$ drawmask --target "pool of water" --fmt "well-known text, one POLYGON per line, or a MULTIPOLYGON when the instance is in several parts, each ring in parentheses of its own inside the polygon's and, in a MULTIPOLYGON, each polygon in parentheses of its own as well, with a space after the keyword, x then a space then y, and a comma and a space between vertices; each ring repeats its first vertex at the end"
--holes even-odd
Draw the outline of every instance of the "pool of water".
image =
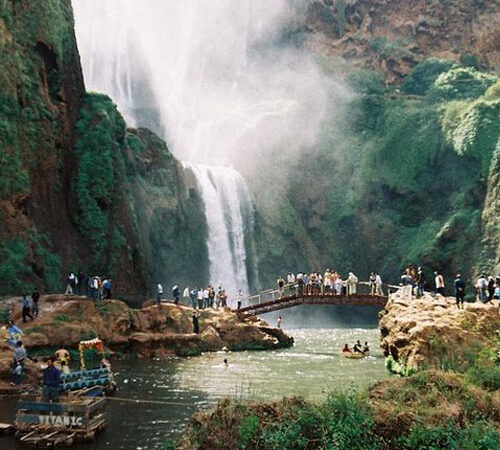
MULTIPOLYGON (((301 395, 310 399, 321 401, 331 391, 341 388, 364 388, 376 381, 389 376, 384 366, 384 358, 378 346, 380 332, 375 328, 358 328, 289 329, 285 330, 296 339, 293 348, 274 351, 209 353, 189 358, 171 358, 159 360, 126 360, 113 362, 118 385, 116 396, 108 401, 107 412, 107 428, 95 441, 78 448, 98 450, 111 448, 129 450, 162 449, 166 441, 180 433, 193 413, 201 409, 213 407, 219 399, 227 396, 236 398, 262 401, 279 399, 284 396, 301 395), (359 360, 348 359, 340 356, 340 350, 345 343, 354 343, 357 339, 369 342, 372 350, 370 357, 359 360), (229 361, 227 366, 222 362, 225 358, 229 361)), ((15 409, 15 399, 0 399, 0 422, 12 422, 15 409)), ((13 438, 0 438, 0 448, 16 450, 21 447, 13 438)), ((293 323, 291 319, 284 318, 284 322, 293 323)))

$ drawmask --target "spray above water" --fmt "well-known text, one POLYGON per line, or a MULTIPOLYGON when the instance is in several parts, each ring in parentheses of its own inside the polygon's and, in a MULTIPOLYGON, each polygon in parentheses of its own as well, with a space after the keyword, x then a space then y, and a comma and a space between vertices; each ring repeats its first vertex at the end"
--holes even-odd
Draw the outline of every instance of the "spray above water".
POLYGON ((293 2, 282 0, 181 0, 73 0, 77 36, 87 88, 104 92, 111 96, 131 125, 148 127, 164 137, 175 156, 190 163, 191 170, 196 174, 207 214, 211 283, 223 282, 229 290, 248 290, 249 238, 251 221, 240 220, 239 216, 252 213, 252 207, 245 180, 236 171, 252 176, 264 167, 271 167, 277 156, 290 167, 303 149, 313 145, 318 134, 326 106, 327 83, 311 58, 284 42, 283 31, 294 17, 293 2))

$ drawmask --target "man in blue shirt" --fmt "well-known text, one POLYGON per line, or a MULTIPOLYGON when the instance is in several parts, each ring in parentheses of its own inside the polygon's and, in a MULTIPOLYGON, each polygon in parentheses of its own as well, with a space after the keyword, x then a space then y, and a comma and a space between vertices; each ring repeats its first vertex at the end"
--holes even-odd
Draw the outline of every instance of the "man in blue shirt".
POLYGON ((33 319, 33 317, 30 312, 30 301, 27 295, 23 293, 23 297, 22 302, 23 302, 22 315, 23 322, 26 323, 26 317, 29 317, 32 321, 33 319))
POLYGON ((61 379, 61 373, 54 365, 54 358, 50 358, 48 362, 48 367, 44 369, 43 374, 43 388, 42 401, 46 403, 52 402, 57 403, 59 402, 59 387, 61 379))

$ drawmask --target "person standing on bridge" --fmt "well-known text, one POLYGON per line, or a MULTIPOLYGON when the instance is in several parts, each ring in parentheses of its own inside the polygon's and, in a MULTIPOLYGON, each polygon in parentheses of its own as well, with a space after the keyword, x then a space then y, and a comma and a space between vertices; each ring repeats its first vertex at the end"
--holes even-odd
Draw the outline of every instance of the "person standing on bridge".
POLYGON ((290 272, 287 276, 287 284, 291 287, 293 287, 295 284, 295 276, 294 274, 290 272))
POLYGON ((284 280, 280 275, 277 280, 278 289, 278 293, 280 300, 283 296, 284 290, 284 284, 285 284, 284 280))
POLYGON ((375 291, 376 295, 384 296, 383 295, 383 283, 381 277, 379 273, 375 273, 375 291))
POLYGON ((347 295, 352 295, 357 293, 357 284, 359 280, 358 279, 353 273, 354 272, 349 272, 349 274, 347 280, 347 286, 348 290, 347 295))
POLYGON ((376 289, 376 277, 374 272, 371 272, 369 279, 371 291, 371 295, 375 295, 376 289))

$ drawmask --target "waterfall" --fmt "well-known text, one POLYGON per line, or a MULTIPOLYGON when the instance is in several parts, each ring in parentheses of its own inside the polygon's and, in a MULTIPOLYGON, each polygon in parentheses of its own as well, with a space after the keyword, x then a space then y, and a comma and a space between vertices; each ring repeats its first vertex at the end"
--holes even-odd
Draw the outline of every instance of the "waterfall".
POLYGON ((248 273, 255 269, 247 265, 254 259, 248 253, 251 248, 252 220, 240 220, 253 211, 245 179, 235 171, 243 172, 247 177, 261 172, 262 167, 284 170, 293 167, 293 158, 298 159, 304 148, 313 145, 321 125, 326 99, 323 79, 313 58, 281 42, 281 32, 293 18, 295 3, 286 0, 73 0, 76 32, 87 89, 103 92, 111 96, 130 124, 150 128, 165 138, 171 151, 178 159, 189 162, 198 182, 207 214, 211 283, 223 282, 230 291, 237 289, 248 290, 248 273))
MULTIPOLYGON (((248 261, 245 235, 251 235, 253 230, 253 211, 249 191, 241 175, 231 168, 185 163, 185 167, 193 171, 196 176, 205 206, 208 231, 208 240, 207 244, 210 263, 210 278, 216 287, 221 286, 230 288, 233 295, 235 289, 241 289, 244 293, 248 293, 249 280, 247 272, 248 268, 255 271, 252 261, 248 261)), ((249 251, 254 250, 250 247, 249 251)))

